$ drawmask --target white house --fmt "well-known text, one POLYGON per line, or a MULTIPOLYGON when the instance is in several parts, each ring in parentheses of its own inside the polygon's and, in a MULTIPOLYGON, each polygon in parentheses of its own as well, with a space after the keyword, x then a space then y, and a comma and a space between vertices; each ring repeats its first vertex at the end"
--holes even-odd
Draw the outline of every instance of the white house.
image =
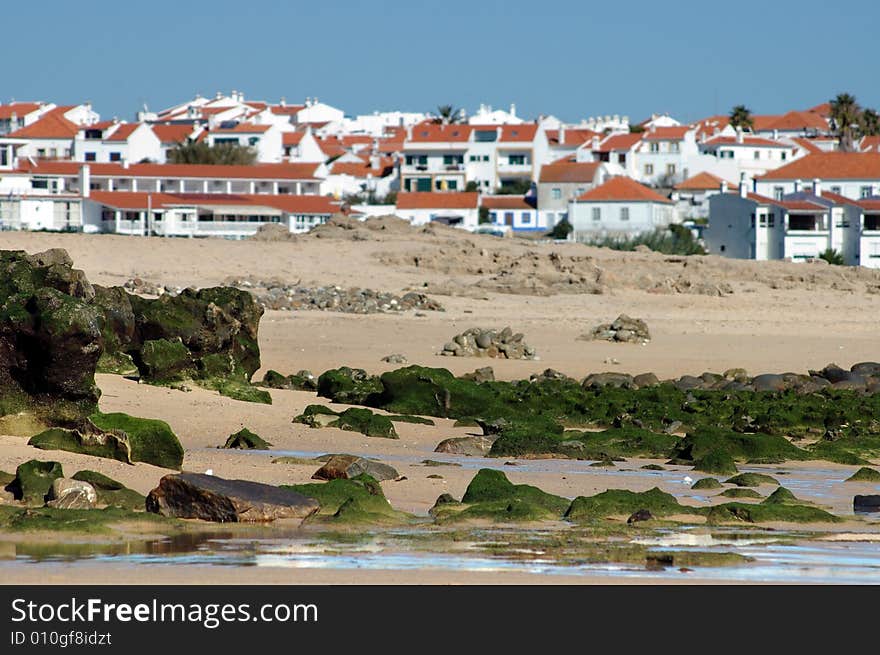
POLYGON ((778 199, 802 189, 804 182, 820 181, 821 189, 852 199, 868 198, 880 194, 880 153, 874 152, 861 153, 823 152, 808 155, 757 178, 755 182, 755 191, 762 195, 778 199))
POLYGON ((880 255, 880 234, 872 200, 860 207, 859 202, 823 190, 820 182, 816 181, 809 189, 788 194, 781 198, 771 198, 749 191, 747 182, 741 183, 738 193, 721 193, 710 198, 710 223, 703 236, 710 252, 733 258, 764 260, 785 259, 792 261, 802 261, 816 258, 828 249, 838 251, 847 265, 858 265, 863 258, 867 261, 877 261, 873 254, 880 255))
POLYGON ((630 178, 622 176, 612 177, 602 184, 586 192, 570 202, 568 214, 568 219, 573 228, 572 237, 578 241, 590 241, 598 237, 629 237, 674 223, 675 215, 672 201, 630 178))
POLYGON ((542 167, 537 187, 537 206, 540 216, 540 222, 547 227, 553 227, 568 215, 570 202, 604 181, 608 173, 607 169, 608 165, 600 162, 578 162, 569 157, 542 167))
POLYGON ((50 110, 55 108, 55 104, 39 102, 19 102, 13 101, 7 104, 0 104, 0 135, 4 135, 30 125, 35 122, 43 115, 50 110))
POLYGON ((727 184, 729 188, 734 188, 734 185, 708 172, 702 172, 675 185, 671 200, 676 203, 676 211, 681 218, 688 219, 709 218, 709 199, 714 195, 721 193, 722 185, 727 184))
POLYGON ((99 117, 91 108, 90 104, 56 107, 43 113, 37 120, 0 138, 0 167, 11 168, 15 166, 18 158, 25 158, 56 160, 70 160, 73 156, 75 138, 81 127, 98 123, 99 117))
POLYGON ((224 122, 217 127, 209 130, 205 137, 206 142, 211 146, 219 144, 231 144, 254 149, 257 154, 257 162, 270 163, 282 161, 284 151, 283 146, 283 133, 281 128, 274 124, 259 124, 248 122, 224 122))
POLYGON ((717 158, 719 166, 714 169, 730 171, 732 163, 737 172, 751 178, 761 175, 768 171, 774 170, 808 153, 805 149, 793 141, 782 141, 747 135, 739 128, 733 136, 725 135, 714 136, 699 143, 699 153, 717 158))
POLYGON ((431 222, 436 222, 470 230, 474 230, 479 225, 479 194, 475 192, 403 192, 398 194, 396 206, 396 215, 409 221, 415 225, 422 225, 431 222))
POLYGON ((525 197, 516 195, 486 195, 481 197, 481 206, 487 210, 492 225, 515 232, 538 232, 545 231, 549 228, 543 220, 536 207, 529 203, 525 197))
POLYGON ((127 162, 135 163, 147 160, 156 162, 164 160, 164 153, 161 141, 149 124, 143 123, 120 123, 113 120, 81 128, 78 132, 74 141, 73 159, 80 162, 115 163, 127 162))
POLYGON ((371 202, 383 198, 390 192, 397 189, 399 182, 395 165, 391 158, 387 157, 371 156, 368 160, 349 154, 333 161, 327 168, 328 172, 321 184, 321 194, 341 198, 347 195, 360 195, 371 202))

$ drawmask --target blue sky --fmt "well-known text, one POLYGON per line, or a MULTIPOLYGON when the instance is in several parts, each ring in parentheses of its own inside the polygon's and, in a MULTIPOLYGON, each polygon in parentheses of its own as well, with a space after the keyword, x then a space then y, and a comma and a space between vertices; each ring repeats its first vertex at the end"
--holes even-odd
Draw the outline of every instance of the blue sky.
POLYGON ((237 89, 254 99, 299 101, 313 95, 352 114, 392 108, 423 112, 447 103, 473 110, 482 102, 505 108, 514 101, 522 117, 550 113, 571 121, 592 115, 620 113, 638 121, 653 112, 668 112, 682 120, 693 120, 743 103, 759 114, 813 106, 844 90, 854 94, 862 105, 880 107, 877 71, 880 3, 870 0, 831 4, 819 0, 712 2, 669 2, 566 0, 467 0, 358 2, 325 0, 306 2, 152 0, 147 2, 45 0, 4 5, 0 99, 41 100, 69 103, 91 100, 102 116, 130 119, 143 103, 156 110, 192 97, 237 89))

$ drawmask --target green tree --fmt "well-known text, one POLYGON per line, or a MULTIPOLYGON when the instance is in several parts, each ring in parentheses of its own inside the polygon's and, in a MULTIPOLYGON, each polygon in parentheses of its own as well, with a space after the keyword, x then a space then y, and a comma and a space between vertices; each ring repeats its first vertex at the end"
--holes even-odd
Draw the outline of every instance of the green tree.
POLYGON ((876 136, 880 135, 880 114, 875 110, 871 108, 866 108, 861 115, 859 128, 862 136, 876 136))
POLYGON ((212 146, 205 142, 188 139, 186 142, 179 144, 172 149, 168 156, 168 162, 174 164, 228 165, 243 165, 247 166, 254 165, 257 160, 257 153, 253 148, 231 143, 220 143, 212 146))
POLYGON ((831 100, 831 125, 835 135, 839 138, 840 150, 847 152, 853 152, 855 136, 860 124, 862 112, 853 95, 846 93, 841 93, 831 100))
POLYGON ((753 127, 753 122, 751 110, 744 105, 736 105, 730 112, 729 117, 730 125, 735 128, 740 128, 744 130, 751 130, 753 127))
POLYGON ((441 105, 437 107, 437 116, 435 122, 445 125, 456 124, 460 123, 462 119, 462 110, 451 105, 441 105))
POLYGON ((563 240, 568 239, 569 235, 573 230, 573 227, 566 217, 555 225, 547 234, 548 237, 558 240, 563 240))
POLYGON ((467 182, 465 188, 465 192, 479 192, 479 187, 477 182, 473 180, 467 182))
POLYGON ((828 248, 823 252, 819 255, 819 259, 826 261, 830 264, 835 265, 843 265, 844 263, 843 255, 838 251, 832 248, 828 248))
POLYGON ((526 195, 531 190, 532 184, 531 179, 523 179, 521 180, 515 180, 504 182, 501 185, 496 191, 497 194, 502 195, 526 195))

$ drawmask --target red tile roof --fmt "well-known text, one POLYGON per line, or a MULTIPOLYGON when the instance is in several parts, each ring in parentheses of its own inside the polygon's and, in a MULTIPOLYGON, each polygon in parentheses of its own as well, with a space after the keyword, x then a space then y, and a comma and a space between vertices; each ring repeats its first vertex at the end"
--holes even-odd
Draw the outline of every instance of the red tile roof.
POLYGON ((271 125, 258 125, 249 123, 241 122, 232 127, 218 127, 211 130, 212 133, 240 133, 251 134, 264 133, 270 129, 271 125))
POLYGON ((770 131, 774 130, 789 131, 795 131, 807 129, 827 130, 829 126, 827 121, 818 113, 807 111, 793 111, 780 115, 756 115, 752 116, 754 131, 770 131))
POLYGON ((140 123, 124 123, 119 125, 115 131, 110 136, 105 138, 105 141, 112 142, 123 142, 128 140, 132 133, 138 129, 141 125, 140 123))
MULTIPOLYGON (((91 176, 103 177, 180 178, 211 179, 297 180, 313 180, 317 164, 311 163, 266 163, 249 166, 174 164, 131 164, 127 168, 120 164, 112 163, 90 163, 91 176)), ((34 164, 24 160, 15 172, 29 174, 58 175, 68 176, 77 175, 83 164, 76 162, 39 161, 34 164)))
POLYGON ((410 141, 415 143, 424 142, 467 142, 473 129, 470 125, 446 125, 426 123, 424 122, 412 127, 412 137, 410 141))
POLYGON ((398 194, 396 205, 398 209, 476 209, 479 202, 479 194, 475 192, 404 192, 398 194))
POLYGON ((657 141, 661 140, 668 141, 679 141, 684 139, 687 132, 691 131, 693 128, 686 125, 681 126, 659 127, 649 129, 642 133, 644 140, 651 141, 657 141))
POLYGON ((74 139, 81 128, 63 116, 68 111, 73 107, 67 106, 53 109, 41 116, 36 122, 8 134, 6 138, 41 139, 74 139))
POLYGON ((716 115, 705 118, 691 125, 697 128, 697 139, 704 137, 709 138, 725 128, 730 122, 729 116, 725 115, 716 115))
POLYGON ((763 180, 830 179, 845 180, 875 180, 880 179, 880 153, 862 153, 822 152, 808 155, 789 164, 769 172, 758 179, 763 180))
POLYGON ((597 171, 602 164, 599 162, 575 162, 563 160, 544 165, 541 169, 539 182, 544 183, 593 183, 596 177, 597 171))
POLYGON ((533 142, 537 129, 537 125, 528 123, 530 124, 508 125, 501 125, 501 133, 500 142, 533 142))
POLYGON ((29 114, 39 110, 42 105, 40 103, 20 102, 15 102, 8 104, 0 104, 0 120, 10 119, 14 113, 19 119, 24 117, 29 114))
POLYGON ((305 133, 303 132, 286 132, 282 134, 282 142, 283 146, 294 146, 298 145, 301 141, 305 133))
MULTIPOLYGON (((684 190, 691 191, 708 190, 712 189, 716 190, 720 190, 723 179, 708 172, 701 172, 673 186, 677 190, 684 190)), ((729 188, 735 188, 737 185, 727 182, 729 188)))
POLYGON ((90 199, 111 208, 134 210, 146 209, 149 205, 155 210, 173 206, 190 205, 228 205, 262 207, 270 207, 288 213, 315 214, 332 214, 340 211, 340 204, 327 196, 306 195, 224 194, 183 194, 91 191, 90 199))
POLYGON ((522 196, 510 195, 487 195, 482 197, 481 202, 481 206, 491 209, 505 209, 528 210, 535 209, 522 196))
POLYGON ((671 204, 671 201, 645 186, 628 177, 621 176, 611 178, 603 184, 590 190, 577 198, 577 202, 649 202, 671 204))
POLYGON ((182 143, 192 136, 194 130, 192 125, 182 124, 152 124, 151 128, 156 135, 163 144, 171 144, 182 143))
POLYGON ((276 115, 282 115, 293 116, 297 114, 305 108, 305 105, 274 105, 269 108, 271 112, 276 115))
POLYGON ((880 152, 880 136, 867 136, 863 137, 859 144, 861 151, 866 152, 880 152))
POLYGON ((597 132, 588 129, 576 128, 570 128, 566 127, 564 132, 563 143, 559 144, 559 136, 560 130, 546 130, 546 135, 551 146, 572 146, 577 147, 589 141, 594 137, 598 137, 601 139, 603 135, 597 132))
POLYGON ((797 137, 791 139, 791 140, 809 153, 821 153, 825 151, 820 148, 810 139, 805 138, 801 137, 797 137))
POLYGON ((620 134, 613 134, 607 137, 601 142, 597 152, 629 151, 642 140, 644 133, 624 133, 620 134))

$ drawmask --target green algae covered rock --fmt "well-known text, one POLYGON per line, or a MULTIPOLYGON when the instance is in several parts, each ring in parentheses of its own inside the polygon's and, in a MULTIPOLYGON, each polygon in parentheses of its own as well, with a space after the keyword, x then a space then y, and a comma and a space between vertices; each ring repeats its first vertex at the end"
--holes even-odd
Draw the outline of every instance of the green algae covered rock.
POLYGON ((725 480, 725 484, 732 484, 741 487, 755 487, 763 485, 772 485, 779 486, 779 482, 771 476, 765 474, 755 473, 740 473, 740 474, 725 480))
POLYGON ((500 522, 522 522, 552 520, 559 520, 569 504, 568 499, 547 493, 536 487, 522 484, 516 485, 510 482, 502 472, 490 469, 481 469, 471 481, 460 503, 446 502, 434 507, 431 514, 439 521, 462 521, 479 519, 500 522))
POLYGON ((269 370, 259 384, 264 387, 278 389, 309 391, 317 391, 318 387, 317 383, 317 379, 310 371, 304 370, 298 372, 298 373, 285 376, 274 370, 269 370))
POLYGON ((318 377, 317 384, 318 395, 339 403, 365 405, 372 405, 371 401, 374 396, 382 391, 382 385, 378 378, 369 375, 362 369, 354 369, 347 367, 343 367, 327 371, 318 377))
POLYGON ((43 506, 55 479, 64 478, 62 466, 59 462, 51 461, 30 460, 23 463, 17 467, 15 480, 10 485, 15 498, 29 505, 43 506))
POLYGON ((399 438, 389 417, 377 414, 365 408, 350 408, 338 413, 327 407, 312 404, 306 407, 303 413, 293 419, 294 423, 302 423, 314 428, 325 427, 333 427, 349 431, 358 432, 367 436, 397 439, 399 438))
POLYGON ((396 522, 406 518, 404 514, 393 509, 386 499, 378 482, 367 474, 363 474, 350 479, 334 479, 329 482, 281 486, 284 488, 314 499, 320 504, 320 509, 316 516, 332 521, 355 523, 381 523, 396 522))
POLYGON ((691 487, 692 490, 708 490, 719 489, 723 487, 722 483, 712 477, 698 479, 691 487))
POLYGON ((574 499, 565 515, 569 519, 575 521, 592 520, 616 516, 629 516, 640 510, 648 510, 653 516, 658 517, 682 514, 699 513, 699 510, 679 504, 675 497, 655 487, 645 492, 635 492, 627 490, 611 489, 590 497, 580 496, 574 499))
POLYGON ((675 444, 671 452, 671 458, 675 463, 684 464, 696 461, 713 451, 724 450, 736 461, 746 461, 760 459, 770 459, 778 461, 808 459, 809 454, 791 444, 788 440, 779 435, 741 433, 720 428, 703 428, 689 433, 675 444))
POLYGON ((154 383, 165 383, 193 378, 196 372, 195 365, 187 348, 180 340, 156 339, 144 341, 139 352, 139 369, 144 379, 154 383))
POLYGON ((762 501, 762 504, 803 504, 789 489, 780 486, 770 494, 767 498, 762 501))
POLYGON ((697 459, 693 463, 695 471, 719 475, 730 475, 739 472, 732 457, 726 450, 720 448, 708 452, 702 455, 697 459))
POLYGON ((123 413, 112 413, 106 414, 97 412, 89 417, 92 424, 104 432, 122 432, 128 437, 132 462, 143 462, 169 469, 180 469, 183 462, 184 451, 178 439, 168 424, 160 420, 133 417, 123 413))
POLYGON ((109 432, 81 432, 75 429, 51 428, 34 436, 28 441, 28 445, 44 450, 60 450, 116 460, 130 464, 132 463, 131 448, 128 437, 125 433, 115 431, 109 432))
POLYGON ((733 488, 727 489, 718 495, 730 498, 740 498, 761 499, 765 498, 761 494, 751 488, 743 487, 735 487, 733 488))
POLYGON ((132 510, 144 510, 146 499, 144 495, 126 487, 121 483, 109 477, 97 472, 89 470, 81 470, 71 477, 72 479, 87 482, 92 485, 97 494, 99 504, 132 510))
POLYGON ((880 482, 880 472, 875 469, 867 467, 862 467, 846 480, 848 482, 880 482))
POLYGON ((269 450, 272 446, 272 444, 264 440, 258 435, 252 432, 246 428, 242 428, 241 430, 229 436, 222 447, 228 449, 242 449, 269 450))
POLYGON ((709 509, 706 517, 707 523, 716 524, 736 522, 755 523, 782 522, 799 523, 838 523, 841 519, 817 507, 787 503, 770 503, 766 502, 755 504, 729 503, 715 506, 709 509))

